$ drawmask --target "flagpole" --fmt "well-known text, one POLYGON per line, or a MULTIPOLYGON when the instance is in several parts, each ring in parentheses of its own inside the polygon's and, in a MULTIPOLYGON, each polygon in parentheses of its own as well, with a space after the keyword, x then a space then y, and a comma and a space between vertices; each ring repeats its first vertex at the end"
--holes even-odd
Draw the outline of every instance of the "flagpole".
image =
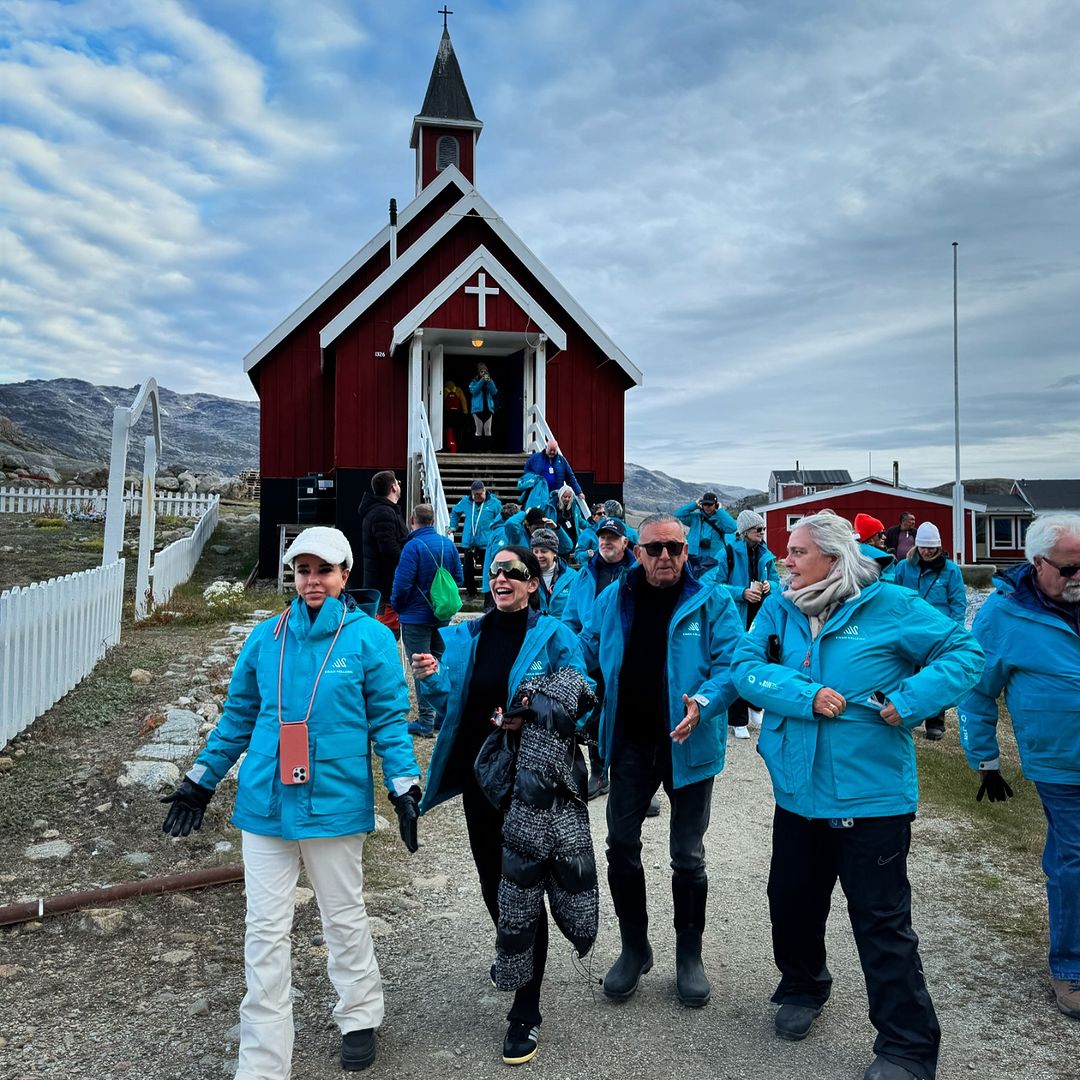
POLYGON ((958 242, 953 241, 952 245, 953 251, 953 304, 954 404, 955 474, 953 497, 953 551, 957 562, 963 563, 966 559, 965 515, 964 510, 964 490, 961 475, 960 436, 960 409, 958 343, 958 242))

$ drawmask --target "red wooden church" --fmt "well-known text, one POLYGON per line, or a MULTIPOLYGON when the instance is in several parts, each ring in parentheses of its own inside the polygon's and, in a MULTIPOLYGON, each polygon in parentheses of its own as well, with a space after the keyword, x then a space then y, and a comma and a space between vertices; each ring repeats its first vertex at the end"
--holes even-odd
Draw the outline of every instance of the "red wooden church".
MULTIPOLYGON (((261 512, 260 573, 276 574, 280 526, 316 518, 345 530, 359 554, 357 507, 375 472, 390 468, 408 482, 404 504, 440 500, 439 470, 456 459, 447 450, 449 417, 443 413, 448 382, 466 389, 482 360, 499 390, 491 438, 462 450, 521 455, 554 434, 589 497, 621 499, 624 470, 624 396, 643 376, 473 186, 481 124, 475 114, 445 25, 423 106, 411 127, 416 173, 416 197, 398 213, 392 200, 389 223, 245 357, 244 364, 260 399, 261 512), (298 506, 314 475, 321 474, 324 498, 298 506)), ((457 434, 468 441, 472 417, 457 434)))

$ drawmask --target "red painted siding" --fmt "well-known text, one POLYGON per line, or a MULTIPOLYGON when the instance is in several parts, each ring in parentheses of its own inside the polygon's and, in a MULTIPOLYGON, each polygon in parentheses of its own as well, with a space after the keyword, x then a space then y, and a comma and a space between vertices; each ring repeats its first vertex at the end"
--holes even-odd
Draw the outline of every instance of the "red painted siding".
POLYGON ((437 160, 437 144, 440 137, 448 135, 457 139, 460 148, 458 168, 470 183, 474 183, 474 130, 446 127, 425 127, 421 129, 420 136, 422 149, 421 168, 421 189, 426 187, 439 176, 436 168, 437 160))

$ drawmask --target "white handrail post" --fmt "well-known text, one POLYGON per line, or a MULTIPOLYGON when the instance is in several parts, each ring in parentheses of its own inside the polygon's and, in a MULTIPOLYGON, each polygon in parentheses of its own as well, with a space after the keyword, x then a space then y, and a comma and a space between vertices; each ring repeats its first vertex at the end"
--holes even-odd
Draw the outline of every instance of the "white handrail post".
POLYGON ((151 553, 153 549, 156 512, 155 495, 154 489, 157 465, 156 445, 154 436, 147 436, 145 442, 145 454, 143 476, 143 498, 140 522, 139 545, 135 590, 135 616, 138 621, 147 616, 151 553))

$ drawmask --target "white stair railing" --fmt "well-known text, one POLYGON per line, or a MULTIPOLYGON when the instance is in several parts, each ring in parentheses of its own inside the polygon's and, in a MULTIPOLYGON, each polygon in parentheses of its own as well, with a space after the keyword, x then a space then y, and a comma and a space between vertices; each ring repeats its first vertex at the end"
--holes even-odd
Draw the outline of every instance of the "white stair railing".
POLYGON ((418 459, 420 486, 426 500, 432 505, 435 516, 435 528, 440 534, 445 536, 450 526, 450 516, 440 474, 436 451, 425 407, 422 401, 417 401, 417 434, 419 445, 416 452, 418 459))
MULTIPOLYGON (((538 405, 534 404, 528 408, 529 424, 527 430, 526 446, 529 453, 533 453, 544 448, 548 441, 558 441, 547 423, 542 411, 538 405)), ((591 514, 591 509, 583 495, 578 494, 576 499, 587 520, 591 514)))

